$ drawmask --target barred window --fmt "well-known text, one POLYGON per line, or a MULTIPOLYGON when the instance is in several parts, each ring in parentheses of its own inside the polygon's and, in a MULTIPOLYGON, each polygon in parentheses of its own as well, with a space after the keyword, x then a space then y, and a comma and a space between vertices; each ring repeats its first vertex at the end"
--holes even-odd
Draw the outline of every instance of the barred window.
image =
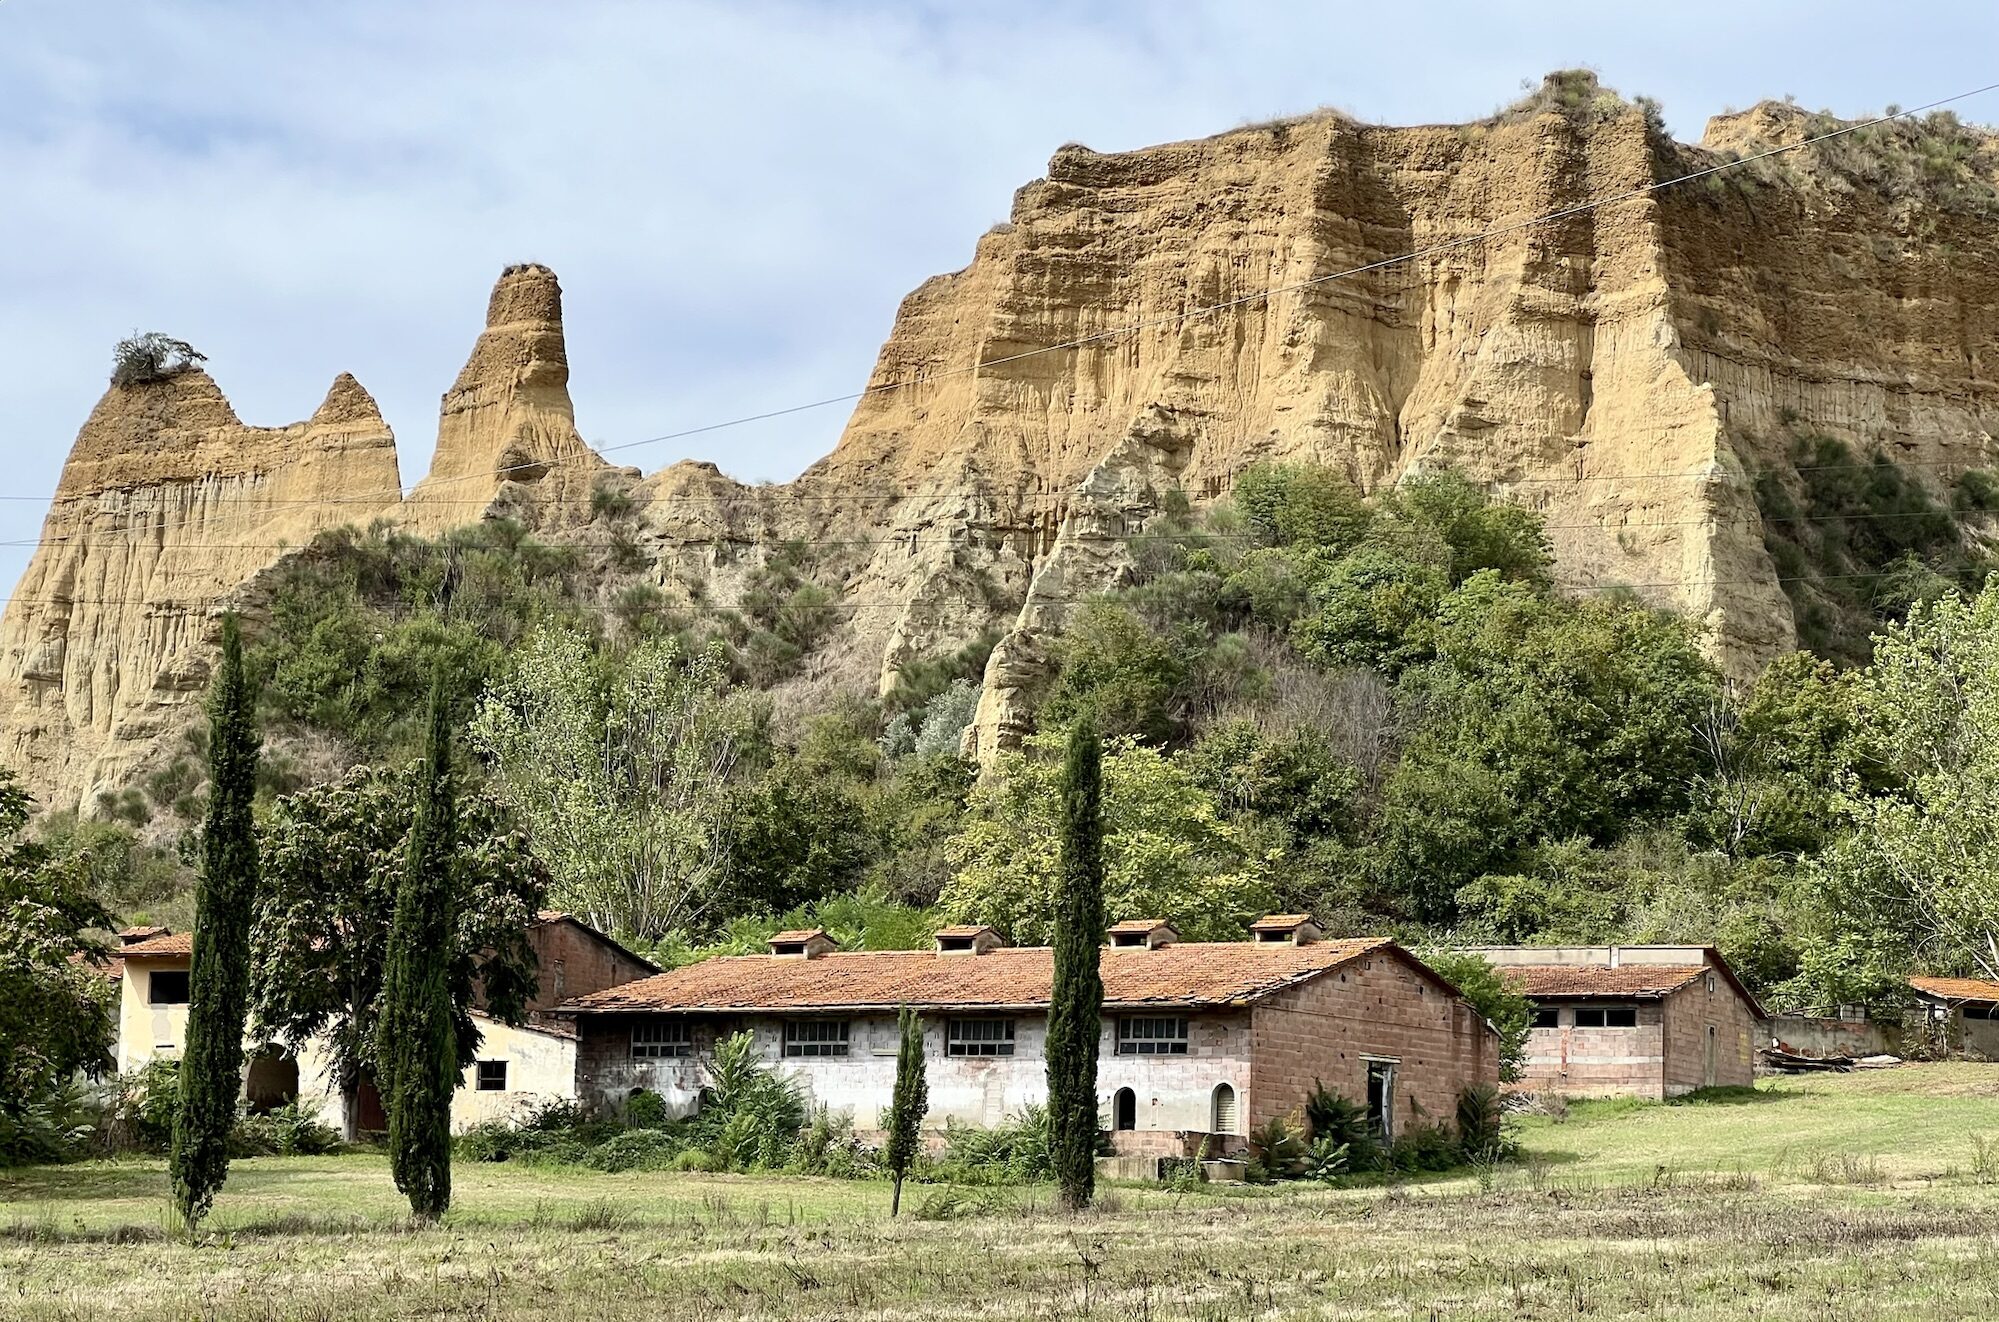
POLYGON ((1605 1007, 1578 1007, 1575 1012, 1574 1022, 1576 1027, 1595 1027, 1628 1028, 1637 1026, 1636 1006, 1609 1006, 1605 1007))
POLYGON ((478 1060, 476 1064, 476 1089, 480 1091, 503 1091, 507 1090, 508 1062, 504 1060, 478 1060))
POLYGON ((849 1054, 849 1023, 844 1020, 795 1020, 785 1022, 783 1033, 783 1054, 787 1057, 843 1057, 849 1054))
POLYGON ((1015 1051, 1015 1025, 1012 1019, 954 1019, 949 1021, 947 1033, 947 1056, 962 1057, 1012 1057, 1015 1051))
POLYGON ((660 1020, 634 1024, 631 1033, 631 1058, 636 1060, 663 1059, 690 1056, 692 1052, 691 1032, 687 1023, 679 1020, 660 1020))
POLYGON ((1188 1020, 1184 1017, 1121 1018, 1118 1023, 1116 1053, 1123 1055, 1188 1054, 1188 1020))

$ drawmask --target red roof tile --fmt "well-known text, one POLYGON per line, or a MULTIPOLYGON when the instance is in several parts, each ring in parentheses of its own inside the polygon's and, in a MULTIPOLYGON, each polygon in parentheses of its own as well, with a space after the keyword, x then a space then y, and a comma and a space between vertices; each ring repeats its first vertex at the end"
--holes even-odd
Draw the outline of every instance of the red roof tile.
POLYGON ((975 937, 983 933, 995 931, 989 925, 975 924, 963 924, 942 927, 934 935, 938 938, 964 938, 975 937))
POLYGON ((122 980, 123 964, 122 955, 76 952, 69 955, 69 962, 84 967, 114 983, 122 980))
MULTIPOLYGON (((730 1012, 893 1008, 902 1004, 936 1008, 983 1007, 1029 1008, 1048 1004, 1052 980, 1052 951, 1047 947, 997 949, 975 957, 920 951, 837 952, 806 960, 761 955, 720 957, 574 999, 560 1007, 566 1011, 644 1010, 730 1012)), ((1181 943, 1154 949, 1105 948, 1101 958, 1106 1004, 1115 1007, 1154 1005, 1217 1007, 1254 1001, 1377 950, 1415 961, 1386 938, 1319 942, 1305 945, 1242 943, 1181 943)))
POLYGON ((1582 965, 1498 966, 1498 973, 1517 984, 1528 997, 1591 997, 1658 998, 1682 988, 1708 971, 1704 966, 1675 966, 1634 964, 1615 967, 1582 965))
POLYGON ((1315 922, 1310 914, 1272 914, 1261 918, 1250 926, 1250 931, 1290 931, 1315 922))
POLYGON ((1107 931, 1114 933, 1126 933, 1147 934, 1162 927, 1172 927, 1170 923, 1163 919, 1151 919, 1141 918, 1123 920, 1112 924, 1107 931))
POLYGON ((154 957, 192 957, 192 933, 169 933, 133 943, 122 947, 118 953, 126 959, 154 957))
POLYGON ((1999 982, 1975 979, 1917 976, 1908 979, 1910 986, 1920 993, 1951 1001, 1999 1002, 1999 982))

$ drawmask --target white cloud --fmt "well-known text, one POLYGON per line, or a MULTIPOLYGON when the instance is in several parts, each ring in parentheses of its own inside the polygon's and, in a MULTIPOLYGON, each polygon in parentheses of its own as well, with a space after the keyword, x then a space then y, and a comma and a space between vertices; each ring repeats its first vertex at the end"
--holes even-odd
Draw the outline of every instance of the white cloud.
MULTIPOLYGON (((380 399, 400 438, 406 481, 426 466, 439 397, 470 347, 490 281, 507 261, 546 261, 564 278, 579 424, 593 442, 614 444, 859 388, 902 295, 931 273, 955 268, 1062 141, 1124 149, 1328 103, 1389 122, 1456 120, 1487 112, 1547 69, 1587 62, 1625 92, 1658 95, 1683 137, 1724 104, 1789 93, 1851 113, 1977 85, 1999 25, 1981 9, 1930 8, 1889 21, 1859 4, 1682 5, 1669 12, 1595 3, 1355 6, 1224 3, 973 4, 582 3, 92 4, 0 2, 0 333, 0 447, 9 475, 0 495, 50 491, 72 435, 101 389, 111 342, 134 327, 164 330, 197 343, 246 421, 277 424, 306 415, 337 371, 352 370, 380 399)), ((829 449, 845 418, 838 408, 700 438, 687 451, 747 477, 788 477, 829 449)), ((34 537, 39 507, 0 501, 0 541, 34 537)), ((661 446, 619 456, 651 469, 683 455, 661 446)), ((28 552, 0 547, 0 577, 15 578, 28 552)))

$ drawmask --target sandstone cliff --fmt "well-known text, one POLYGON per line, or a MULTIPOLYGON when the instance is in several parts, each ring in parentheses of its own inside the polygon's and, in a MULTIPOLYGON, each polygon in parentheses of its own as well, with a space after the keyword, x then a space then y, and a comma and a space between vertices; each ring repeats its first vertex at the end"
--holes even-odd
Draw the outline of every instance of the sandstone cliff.
POLYGON ((433 535, 499 510, 535 529, 553 529, 588 517, 593 487, 609 467, 586 446, 577 430, 568 386, 569 374, 559 282, 549 267, 522 263, 505 271, 490 296, 484 329, 462 371, 442 400, 436 446, 428 474, 409 494, 401 516, 413 531, 433 535))
MULTIPOLYGON (((1942 490, 1959 471, 1992 463, 1999 412, 1999 149, 1991 135, 1951 124, 1875 129, 1672 188, 1651 186, 1826 129, 1830 122, 1775 103, 1714 121, 1700 146, 1668 142, 1645 109, 1565 75, 1529 103, 1474 125, 1387 128, 1322 114, 1112 156, 1064 146, 960 271, 929 280, 906 299, 838 446, 792 484, 749 487, 702 463, 678 462, 641 481, 592 453, 575 430, 557 280, 545 266, 512 267, 500 278, 471 358, 443 402, 432 470, 396 513, 425 534, 503 513, 560 539, 588 520, 599 488, 630 504, 656 583, 684 607, 732 606, 776 547, 803 544, 838 597, 841 628, 809 680, 888 687, 900 665, 1000 632, 967 748, 985 760, 1022 734, 1049 640, 1074 602, 1128 572, 1124 545, 1177 489, 1198 503, 1224 495, 1242 468, 1268 458, 1338 465, 1365 489, 1451 466, 1544 513, 1563 584, 1578 592, 1622 585, 1705 623, 1715 656, 1740 677, 1794 642, 1791 607, 1765 548, 1755 481, 1792 481, 1790 442, 1809 432, 1888 454, 1942 490)), ((113 390, 80 436, 42 548, 2 626, 5 756, 60 800, 116 784, 198 684, 210 612, 292 538, 362 517, 354 504, 273 505, 249 547, 199 562, 131 511, 205 508, 216 493, 392 491, 388 434, 348 381, 311 422, 276 433, 243 427, 198 373, 144 396, 113 390), (93 594, 143 604, 85 608, 78 586, 94 575, 116 583, 93 594)))
POLYGON ((100 791, 121 790, 183 726, 206 683, 219 632, 217 611, 263 570, 325 528, 358 521, 393 503, 400 486, 393 438, 367 391, 344 373, 309 420, 277 429, 243 424, 209 375, 189 371, 150 384, 108 389, 79 434, 43 527, 41 542, 0 623, 0 753, 31 790, 57 807, 92 807, 100 791))

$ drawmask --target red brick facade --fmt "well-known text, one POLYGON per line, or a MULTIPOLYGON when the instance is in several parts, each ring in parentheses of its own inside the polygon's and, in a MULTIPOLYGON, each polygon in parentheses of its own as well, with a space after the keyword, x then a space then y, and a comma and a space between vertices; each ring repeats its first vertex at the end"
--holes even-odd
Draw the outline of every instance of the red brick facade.
POLYGON ((539 961, 539 991, 527 1007, 532 1011, 547 1010, 568 999, 613 987, 655 974, 659 969, 577 920, 565 915, 546 917, 529 929, 529 941, 539 961))
POLYGON ((1247 1118, 1252 1127, 1299 1110, 1318 1082, 1358 1103, 1367 1101, 1369 1060, 1393 1063, 1393 1124, 1398 1133, 1416 1118, 1445 1123, 1454 1119, 1458 1095, 1469 1083, 1498 1083, 1498 1041, 1482 1017, 1434 978, 1393 953, 1384 952, 1270 998, 1252 1010, 1252 1056, 1247 1118))

